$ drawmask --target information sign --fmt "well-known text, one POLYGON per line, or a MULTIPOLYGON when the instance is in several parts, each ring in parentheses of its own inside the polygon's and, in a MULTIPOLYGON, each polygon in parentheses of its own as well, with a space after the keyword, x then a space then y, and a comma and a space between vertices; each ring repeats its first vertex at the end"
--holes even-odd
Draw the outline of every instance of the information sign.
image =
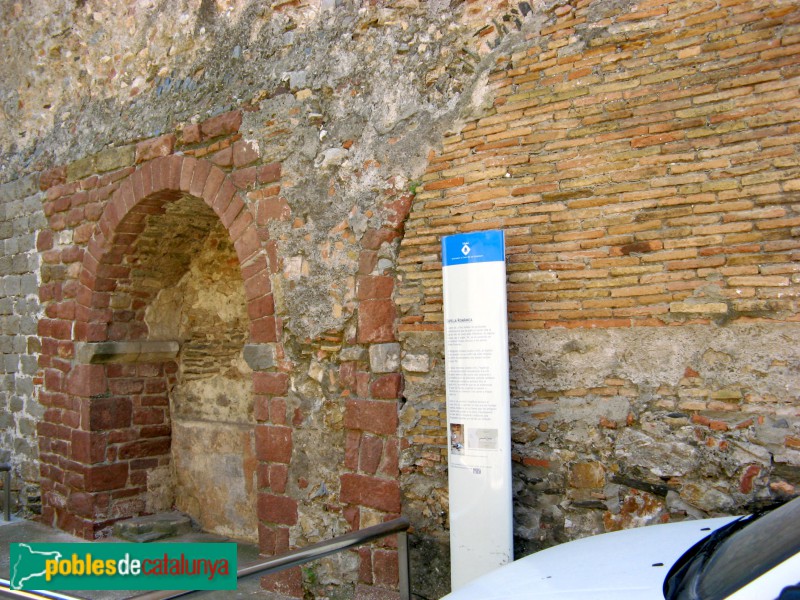
POLYGON ((510 441, 510 412, 505 254, 504 234, 501 230, 446 236, 442 240, 447 424, 448 432, 448 467, 451 555, 451 583, 453 590, 513 559, 513 534, 510 441))

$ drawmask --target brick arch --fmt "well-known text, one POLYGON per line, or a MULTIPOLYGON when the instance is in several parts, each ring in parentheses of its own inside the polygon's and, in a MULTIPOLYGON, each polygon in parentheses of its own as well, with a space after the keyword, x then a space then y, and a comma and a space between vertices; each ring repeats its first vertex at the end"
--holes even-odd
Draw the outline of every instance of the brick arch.
MULTIPOLYGON (((254 370, 252 380, 257 405, 270 402, 272 395, 281 392, 285 374, 275 372, 276 320, 269 277, 270 260, 250 209, 239 195, 232 176, 206 160, 180 155, 172 155, 147 161, 126 176, 105 203, 95 227, 76 265, 75 278, 64 286, 63 303, 58 296, 58 332, 48 323, 40 326, 40 331, 61 341, 43 344, 43 365, 47 365, 42 389, 46 411, 39 429, 44 521, 89 540, 104 535, 113 522, 145 512, 149 472, 169 463, 171 436, 168 390, 176 382, 178 342, 148 341, 143 311, 156 294, 138 298, 139 310, 125 327, 115 327, 114 294, 132 283, 131 267, 125 259, 138 251, 136 242, 145 231, 149 216, 165 214, 168 203, 201 200, 228 233, 237 257, 243 284, 250 331, 244 357, 254 370)), ((272 451, 257 457, 264 464, 275 460, 272 451)), ((257 423, 254 430, 255 439, 263 438, 263 424, 257 423)), ((271 179, 279 176, 279 165, 269 165, 271 179)), ((262 420, 256 407, 256 420, 262 420)))
POLYGON ((115 288, 117 278, 128 275, 120 265, 136 236, 143 230, 146 217, 165 203, 187 194, 200 199, 212 209, 228 232, 237 254, 244 284, 250 321, 250 342, 255 343, 271 343, 277 340, 273 301, 269 276, 269 256, 263 247, 251 211, 238 195, 229 175, 208 161, 187 156, 173 155, 149 161, 123 181, 108 202, 97 224, 96 234, 91 238, 84 254, 79 277, 79 287, 76 297, 76 321, 73 334, 76 341, 95 342, 106 341, 109 316, 106 305, 106 294, 115 288))

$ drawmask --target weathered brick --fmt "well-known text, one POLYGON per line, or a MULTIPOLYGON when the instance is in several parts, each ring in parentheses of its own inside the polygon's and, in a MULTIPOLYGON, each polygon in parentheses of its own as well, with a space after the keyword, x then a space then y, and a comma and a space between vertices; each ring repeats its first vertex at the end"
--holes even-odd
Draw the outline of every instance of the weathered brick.
POLYGON ((259 394, 264 394, 280 396, 285 395, 288 390, 288 385, 289 379, 287 373, 257 372, 253 378, 255 391, 259 394))
POLYGON ((167 134, 162 136, 148 140, 143 141, 136 144, 135 151, 135 162, 140 163, 157 158, 167 156, 173 153, 176 141, 175 134, 167 134))
POLYGON ((263 521, 280 525, 296 525, 298 517, 298 504, 296 500, 286 496, 264 493, 260 493, 258 497, 258 504, 257 511, 259 518, 263 521))
POLYGON ((233 144, 233 165, 236 167, 244 166, 252 163, 259 159, 260 156, 257 144, 253 141, 245 140, 239 140, 233 144))
POLYGON ((86 482, 86 490, 92 492, 119 489, 125 487, 128 481, 129 469, 127 462, 119 462, 109 465, 100 465, 88 467, 85 472, 86 482))
POLYGON ((79 396, 88 397, 103 394, 107 391, 107 382, 104 367, 101 365, 75 365, 66 376, 66 386, 69 393, 79 396))
POLYGON ((256 455, 262 460, 288 464, 291 460, 293 448, 292 437, 292 430, 288 427, 269 425, 260 425, 256 427, 256 455))
POLYGON ((387 276, 363 276, 358 278, 357 285, 357 296, 359 300, 376 299, 383 299, 390 298, 394 287, 394 278, 387 276))
POLYGON ((394 326, 396 315, 394 303, 389 299, 381 299, 377 300, 364 300, 360 303, 358 311, 358 342, 363 343, 389 342, 395 340, 394 326))
POLYGON ((356 474, 347 474, 341 475, 341 498, 342 502, 360 505, 391 513, 398 513, 400 509, 400 487, 397 481, 356 474))
POLYGON ((397 403, 389 401, 369 400, 347 400, 345 407, 344 423, 347 428, 359 430, 381 435, 395 435, 398 424, 397 403))
MULTIPOLYGON (((208 139, 225 135, 233 134, 238 132, 242 122, 242 112, 237 110, 218 115, 200 123, 200 133, 203 139, 208 139)), ((184 140, 186 137, 186 130, 184 130, 184 140)))
POLYGON ((262 577, 261 582, 261 587, 269 592, 273 592, 280 595, 292 598, 302 598, 304 594, 303 576, 301 567, 293 567, 281 571, 277 573, 262 577))
POLYGON ((400 397, 403 389, 403 376, 399 373, 390 373, 376 378, 370 385, 370 394, 372 398, 379 399, 396 399, 400 397))
POLYGON ((364 473, 371 475, 375 474, 380 464, 383 450, 383 441, 379 438, 371 436, 362 436, 359 451, 359 470, 364 473))

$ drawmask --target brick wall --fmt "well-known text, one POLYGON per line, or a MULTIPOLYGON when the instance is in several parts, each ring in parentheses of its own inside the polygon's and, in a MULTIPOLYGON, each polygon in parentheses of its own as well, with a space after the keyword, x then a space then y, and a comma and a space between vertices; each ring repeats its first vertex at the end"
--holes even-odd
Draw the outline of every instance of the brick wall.
MULTIPOLYGON (((283 323, 295 315, 283 298, 276 303, 273 288, 293 281, 294 274, 270 236, 269 225, 286 219, 289 208, 281 194, 282 165, 269 161, 240 137, 242 113, 234 110, 171 134, 108 150, 43 174, 45 226, 39 234, 42 263, 39 375, 43 417, 37 428, 45 522, 90 539, 105 536, 114 521, 171 506, 172 500, 206 528, 244 539, 257 539, 263 552, 271 554, 389 519, 401 511, 398 471, 398 400, 403 390, 393 302, 394 279, 386 273, 410 203, 410 195, 389 196, 382 209, 387 217, 354 241, 360 251, 346 332, 330 331, 315 339, 296 340, 283 323), (210 500, 237 512, 231 519, 203 503, 210 500), (319 415, 317 388, 328 397, 324 412, 319 415), (214 481, 221 489, 206 490, 214 481)), ((349 583, 364 593, 392 594, 397 584, 395 543, 390 538, 343 561, 349 583)), ((263 581, 267 588, 303 596, 302 571, 295 569, 263 581)))
POLYGON ((485 109, 453 129, 434 153, 413 202, 399 256, 396 303, 405 353, 406 396, 416 400, 415 409, 400 423, 409 447, 404 454, 402 481, 417 522, 435 533, 443 525, 447 499, 432 492, 445 478, 445 449, 440 236, 496 228, 506 232, 517 551, 521 553, 591 533, 659 521, 742 510, 773 497, 797 493, 800 477, 797 381, 800 280, 798 122, 800 15, 797 5, 727 0, 719 2, 567 2, 547 9, 540 27, 507 53, 499 53, 489 76, 485 109))
POLYGON ((510 328, 659 326, 685 322, 706 323, 767 318, 796 321, 798 213, 793 203, 800 188, 797 151, 797 7, 788 5, 766 8, 761 3, 727 2, 712 12, 706 7, 658 2, 646 3, 615 19, 616 26, 578 31, 587 22, 590 3, 566 4, 524 51, 501 57, 489 78, 494 95, 492 109, 444 139, 442 151, 433 156, 407 224, 400 269, 408 273, 396 297, 410 307, 401 318, 404 330, 442 321, 436 260, 439 236, 490 228, 505 228, 508 245, 510 328))
MULTIPOLYGON (((104 40, 115 17, 96 6, 91 19, 69 23, 85 61, 62 61, 60 37, 44 37, 30 90, 14 90, 20 150, 4 148, 2 199, 2 321, 4 452, 15 464, 15 488, 35 508, 40 453, 45 520, 88 537, 101 535, 114 520, 143 511, 172 463, 174 414, 168 398, 182 383, 247 362, 246 384, 242 468, 255 486, 259 544, 269 554, 382 521, 401 511, 411 516, 414 586, 432 598, 446 593, 448 555, 440 236, 459 232, 501 227, 507 234, 516 539, 520 553, 597 531, 748 508, 796 492, 800 483, 797 290, 798 234, 798 10, 795 3, 561 0, 542 3, 469 2, 444 10, 408 2, 354 8, 347 3, 284 4, 233 25, 230 14, 205 15, 170 6, 155 16, 140 7, 124 27, 143 51, 105 57, 104 40), (162 311, 203 248, 200 238, 219 244, 239 314, 228 337, 206 320, 178 357, 173 313, 162 311), (76 78, 76 105, 49 95, 71 72, 76 78), (220 341, 214 361, 202 352, 205 336, 220 341), (180 49, 169 24, 187 20, 180 49), (80 94, 102 89, 110 95, 107 104, 80 94), (106 65, 78 77, 82 64, 106 65), (156 21, 159 31, 135 28, 156 21)), ((393 595, 395 547, 391 540, 325 565, 322 580, 352 587, 356 596, 393 595)), ((34 13, 19 3, 9 15, 10 34, 25 37, 34 13)), ((302 573, 294 569, 266 585, 302 595, 302 573)))

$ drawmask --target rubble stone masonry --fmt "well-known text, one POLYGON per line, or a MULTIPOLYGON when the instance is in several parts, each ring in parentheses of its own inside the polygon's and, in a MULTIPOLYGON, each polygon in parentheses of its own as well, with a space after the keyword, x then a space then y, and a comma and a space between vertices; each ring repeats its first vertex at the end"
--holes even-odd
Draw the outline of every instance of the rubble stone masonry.
MULTIPOLYGON (((263 554, 276 554, 406 514, 411 519, 412 588, 422 598, 439 598, 449 587, 447 461, 440 242, 443 235, 498 228, 506 233, 516 556, 585 535, 674 520, 740 512, 800 493, 800 211, 800 4, 793 0, 543 0, 539 2, 297 0, 289 2, 86 2, 37 0, 4 3, 0 96, 0 460, 11 462, 16 512, 90 539, 104 537, 117 520, 178 507, 207 530, 258 543, 263 554)), ((390 538, 265 580, 264 587, 298 597, 397 598, 397 542, 390 538)))
MULTIPOLYGON (((799 469, 797 391, 800 219, 798 59, 798 5, 731 1, 718 3, 641 2, 622 15, 612 2, 565 4, 515 52, 498 55, 490 74, 491 106, 452 130, 431 158, 408 219, 398 261, 399 331, 409 354, 424 353, 426 369, 408 368, 405 393, 425 398, 402 423, 413 448, 404 469, 420 491, 439 477, 446 459, 442 411, 442 306, 439 239, 442 235, 496 228, 506 231, 517 551, 526 552, 591 532, 737 510, 797 492, 799 469)), ((419 493, 431 524, 445 511, 444 499, 419 493)))

